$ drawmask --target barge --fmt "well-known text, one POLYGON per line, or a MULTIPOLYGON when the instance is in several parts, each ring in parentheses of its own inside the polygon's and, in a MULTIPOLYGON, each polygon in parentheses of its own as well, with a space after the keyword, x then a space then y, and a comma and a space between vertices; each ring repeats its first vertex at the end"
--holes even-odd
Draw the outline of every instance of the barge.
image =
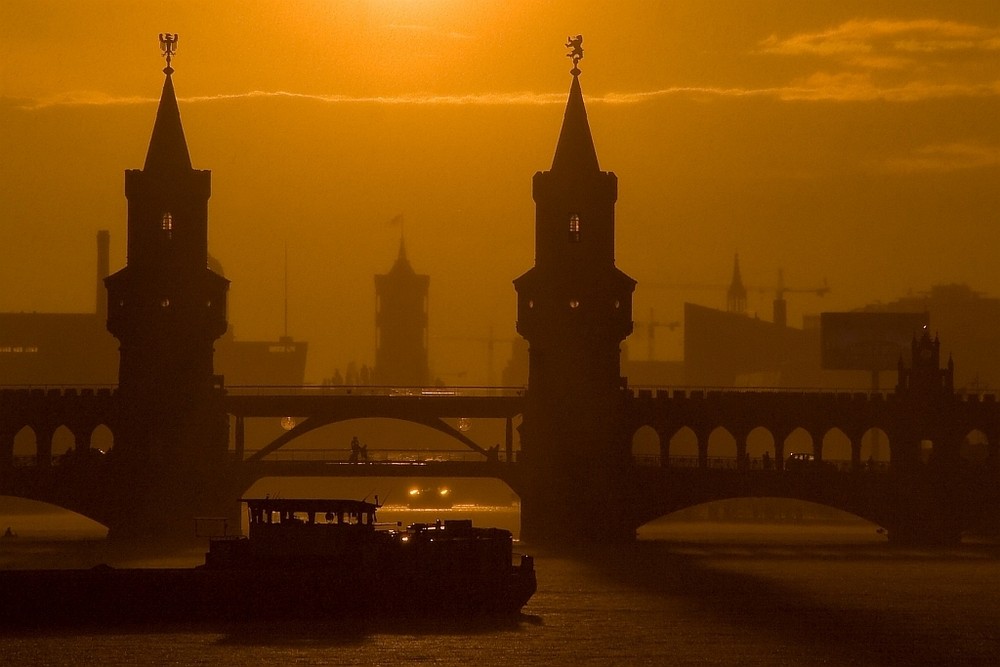
POLYGON ((512 533, 504 529, 475 527, 470 520, 452 520, 390 528, 375 521, 379 504, 361 500, 293 499, 244 499, 249 517, 249 535, 211 538, 204 564, 194 568, 114 568, 103 564, 90 569, 0 571, 0 625, 86 624, 256 620, 428 616, 517 615, 537 589, 532 557, 514 554, 512 533))

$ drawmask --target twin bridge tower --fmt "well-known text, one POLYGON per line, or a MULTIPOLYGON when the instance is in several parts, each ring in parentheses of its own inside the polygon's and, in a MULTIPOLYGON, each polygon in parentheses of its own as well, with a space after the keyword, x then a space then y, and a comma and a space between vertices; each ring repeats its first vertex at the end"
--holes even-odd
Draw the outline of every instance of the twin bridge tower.
MULTIPOLYGON (((617 176, 600 168, 579 80, 582 37, 571 40, 573 66, 570 90, 551 168, 534 174, 535 265, 513 282, 517 295, 517 330, 529 343, 528 391, 512 405, 510 397, 434 399, 434 404, 395 397, 344 397, 335 409, 315 403, 290 404, 290 397, 254 397, 257 415, 316 410, 289 435, 346 418, 393 416, 448 430, 438 418, 460 411, 522 418, 518 462, 483 463, 444 474, 496 476, 506 480, 521 497, 522 535, 529 540, 629 540, 644 521, 698 502, 742 495, 783 495, 817 500, 866 516, 915 541, 957 541, 962 523, 955 518, 965 505, 996 508, 996 466, 1000 423, 995 402, 956 406, 949 370, 941 372, 933 345, 923 369, 901 369, 899 399, 887 402, 795 396, 632 394, 620 372, 620 345, 632 331, 632 296, 637 283, 614 265, 617 176), (877 427, 889 433, 894 473, 878 479, 735 475, 713 475, 705 466, 680 473, 668 466, 670 435, 687 426, 695 432, 705 453, 710 430, 721 426, 738 435, 739 453, 751 428, 768 427, 774 435, 777 458, 795 419, 820 441, 816 458, 822 459, 822 429, 840 428, 859 443, 864 428, 877 427), (990 437, 990 458, 975 486, 961 483, 957 452, 963 434, 973 427, 990 437), (660 435, 661 467, 638 469, 631 460, 632 434, 647 425, 660 435), (921 442, 933 439, 935 467, 920 468, 921 442)), ((113 535, 191 534, 193 516, 238 516, 238 498, 262 472, 259 458, 233 457, 228 448, 230 415, 236 415, 237 453, 241 454, 242 418, 250 404, 228 395, 213 367, 213 344, 226 330, 227 280, 206 267, 210 172, 192 168, 169 66, 177 36, 160 35, 168 64, 144 167, 124 173, 128 215, 127 266, 106 279, 109 330, 120 342, 119 386, 114 393, 83 395, 33 395, 0 392, 0 493, 44 499, 81 512, 108 524, 113 535), (27 424, 38 436, 38 474, 18 475, 13 465, 13 436, 27 424), (51 434, 62 423, 76 435, 76 464, 51 466, 51 434), (113 450, 95 465, 88 456, 90 431, 104 423, 114 434, 113 450)))

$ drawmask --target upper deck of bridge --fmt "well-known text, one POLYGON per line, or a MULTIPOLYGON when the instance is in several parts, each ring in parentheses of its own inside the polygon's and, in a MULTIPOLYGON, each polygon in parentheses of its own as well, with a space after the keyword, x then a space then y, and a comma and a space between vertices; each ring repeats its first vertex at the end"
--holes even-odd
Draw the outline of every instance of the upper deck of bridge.
POLYGON ((430 413, 440 417, 493 418, 512 417, 523 412, 524 387, 406 387, 305 385, 301 386, 243 386, 227 387, 223 402, 226 411, 237 416, 260 417, 333 413, 372 417, 430 413))

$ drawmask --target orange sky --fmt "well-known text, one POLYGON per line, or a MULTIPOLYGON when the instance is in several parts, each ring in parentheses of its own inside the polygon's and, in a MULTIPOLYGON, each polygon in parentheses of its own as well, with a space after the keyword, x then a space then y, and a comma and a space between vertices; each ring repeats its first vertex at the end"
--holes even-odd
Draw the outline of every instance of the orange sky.
MULTIPOLYGON (((533 262, 531 175, 550 165, 570 79, 563 45, 567 34, 585 34, 582 82, 601 165, 620 176, 617 265, 638 280, 635 318, 680 319, 684 300, 723 308, 725 290, 688 287, 728 284, 734 252, 739 252, 752 310, 770 320, 770 292, 781 266, 789 288, 831 285, 830 295, 791 294, 788 321, 797 326, 803 313, 852 308, 955 281, 1000 297, 1000 2, 675 0, 655 2, 404 0, 187 2, 5 0, 0 5, 0 179, 0 282, 0 311, 83 311, 93 309, 94 233, 112 230, 112 270, 123 264, 126 226, 122 170, 142 167, 162 78, 156 33, 180 33, 174 78, 194 167, 213 171, 209 248, 232 281, 230 315, 238 339, 272 338, 282 334, 283 246, 289 253, 289 334, 311 341, 308 380, 317 381, 352 360, 370 363, 374 356, 373 274, 387 271, 396 255, 400 230, 386 223, 403 213, 408 252, 416 270, 431 275, 431 352, 434 371, 449 383, 486 382, 485 336, 514 336, 514 293, 510 282, 533 262)), ((680 329, 658 338, 659 358, 681 358, 680 329)), ((645 357, 645 340, 635 335, 634 357, 645 357)), ((509 352, 497 345, 497 373, 509 352)))

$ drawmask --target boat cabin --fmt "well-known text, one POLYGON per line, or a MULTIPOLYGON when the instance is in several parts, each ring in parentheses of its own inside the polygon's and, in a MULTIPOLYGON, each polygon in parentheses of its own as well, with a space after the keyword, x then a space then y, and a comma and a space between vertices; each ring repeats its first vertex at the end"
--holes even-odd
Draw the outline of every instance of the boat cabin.
POLYGON ((376 533, 376 511, 380 505, 371 502, 347 499, 300 499, 265 498, 261 499, 241 499, 247 506, 249 525, 248 538, 212 539, 205 563, 210 567, 236 567, 270 565, 313 565, 333 559, 352 557, 380 538, 376 533))
POLYGON ((257 536, 269 533, 296 530, 300 527, 313 527, 319 530, 342 529, 348 528, 368 530, 374 530, 378 505, 370 502, 346 499, 265 499, 242 499, 241 502, 246 503, 249 517, 249 536, 252 540, 257 536))

